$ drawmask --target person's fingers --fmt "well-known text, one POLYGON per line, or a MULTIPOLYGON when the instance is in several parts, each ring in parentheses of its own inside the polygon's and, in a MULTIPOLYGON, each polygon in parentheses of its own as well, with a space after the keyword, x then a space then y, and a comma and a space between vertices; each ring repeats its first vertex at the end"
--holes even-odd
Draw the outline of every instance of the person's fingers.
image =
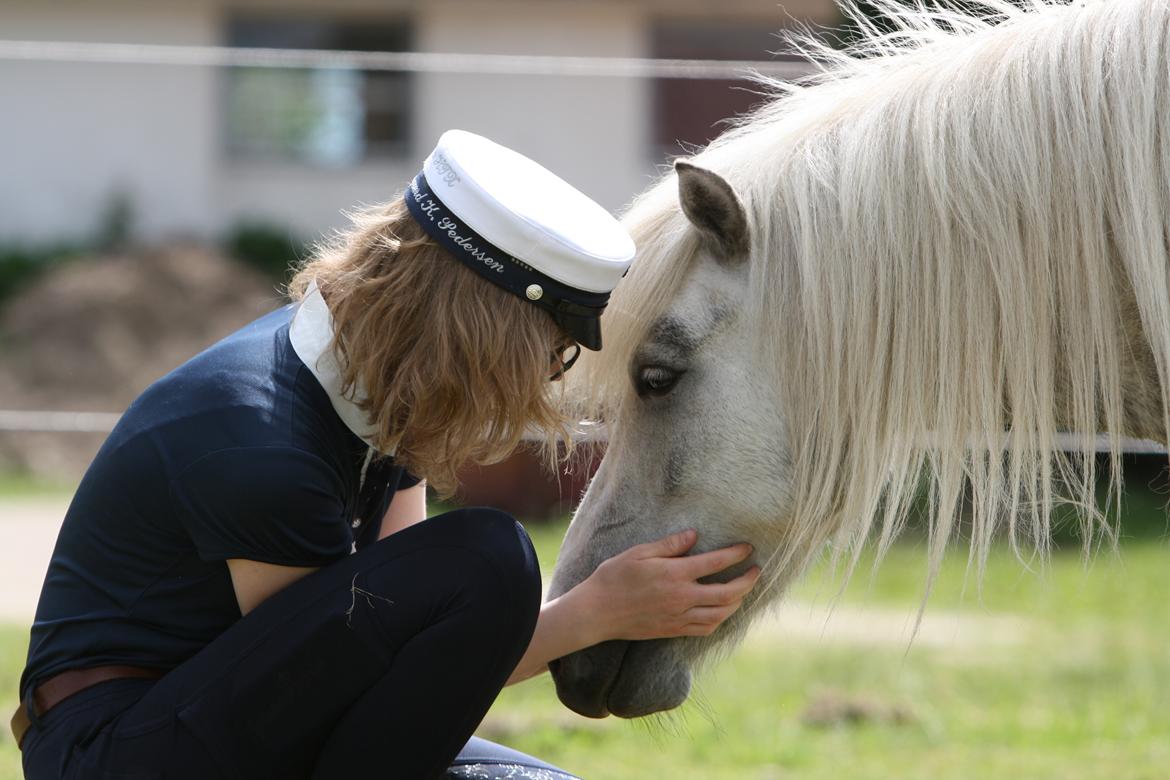
POLYGON ((686 622, 679 631, 679 636, 708 636, 712 634, 737 610, 741 603, 737 602, 731 605, 716 607, 696 607, 689 610, 682 618, 686 622))
POLYGON ((734 579, 724 583, 696 584, 693 593, 693 602, 698 606, 721 606, 738 602, 748 593, 758 580, 760 573, 759 566, 754 566, 734 579))
POLYGON ((731 604, 715 607, 704 606, 691 608, 685 613, 684 617, 688 624, 719 625, 738 609, 741 603, 737 601, 731 604))
POLYGON ((687 557, 679 562, 685 574, 688 579, 697 579, 714 574, 746 559, 754 552, 750 544, 743 543, 687 557))
POLYGON ((666 557, 676 557, 684 554, 691 549, 697 540, 697 532, 693 529, 687 529, 680 532, 674 533, 657 540, 631 547, 629 553, 637 558, 666 557))

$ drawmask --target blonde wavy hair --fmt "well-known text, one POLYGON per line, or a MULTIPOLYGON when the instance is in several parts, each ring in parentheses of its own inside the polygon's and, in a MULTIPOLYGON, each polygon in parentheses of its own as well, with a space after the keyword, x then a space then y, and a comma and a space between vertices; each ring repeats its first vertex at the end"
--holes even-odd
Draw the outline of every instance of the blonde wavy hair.
POLYGON ((352 226, 317 246, 289 283, 289 296, 298 301, 314 279, 333 314, 335 333, 333 347, 342 370, 343 394, 355 400, 377 430, 373 444, 381 452, 393 452, 396 461, 447 497, 456 489, 456 470, 465 463, 488 464, 506 458, 527 438, 539 444, 551 464, 571 449, 570 423, 559 408, 559 384, 549 380, 561 367, 559 355, 570 340, 547 313, 479 277, 431 239, 413 219, 400 198, 390 203, 372 206, 350 214, 352 226))

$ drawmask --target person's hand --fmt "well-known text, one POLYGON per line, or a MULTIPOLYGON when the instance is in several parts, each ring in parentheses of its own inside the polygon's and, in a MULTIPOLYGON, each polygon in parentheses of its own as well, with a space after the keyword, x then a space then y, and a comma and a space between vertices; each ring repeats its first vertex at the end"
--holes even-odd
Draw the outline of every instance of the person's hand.
POLYGON ((739 544, 691 556, 684 556, 698 540, 695 530, 686 530, 653 542, 635 546, 605 561, 580 585, 589 603, 589 619, 596 620, 595 635, 602 641, 613 639, 637 640, 686 636, 708 636, 738 608, 759 577, 759 566, 753 566, 730 582, 704 584, 696 581, 746 560, 754 552, 749 544, 739 544))

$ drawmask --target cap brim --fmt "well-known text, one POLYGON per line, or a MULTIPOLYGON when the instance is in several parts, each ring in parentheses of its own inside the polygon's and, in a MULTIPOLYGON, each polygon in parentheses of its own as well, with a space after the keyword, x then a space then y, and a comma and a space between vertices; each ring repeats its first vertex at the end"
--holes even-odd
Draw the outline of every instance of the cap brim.
POLYGON ((596 317, 577 316, 563 312, 559 312, 552 315, 554 320, 563 328, 565 332, 584 347, 594 351, 599 351, 602 347, 600 319, 596 317))

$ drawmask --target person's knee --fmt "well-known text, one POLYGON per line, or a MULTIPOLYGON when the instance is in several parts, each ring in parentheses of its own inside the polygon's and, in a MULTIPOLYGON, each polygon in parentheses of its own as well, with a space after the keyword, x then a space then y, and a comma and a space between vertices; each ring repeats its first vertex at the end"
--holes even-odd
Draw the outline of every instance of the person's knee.
POLYGON ((382 633, 393 636, 407 628, 420 631, 439 625, 453 647, 465 642, 483 654, 495 647, 492 657, 499 659, 501 673, 509 672, 530 641, 540 611, 541 583, 539 568, 532 544, 523 528, 509 514, 493 509, 467 508, 437 516, 388 537, 358 554, 367 557, 362 570, 363 588, 401 603, 396 610, 375 610, 374 621, 386 621, 382 633), (408 591, 398 600, 393 596, 404 588, 408 591))
POLYGON ((493 508, 473 507, 457 510, 432 518, 428 522, 440 524, 452 539, 457 539, 459 544, 473 549, 489 561, 494 576, 488 576, 482 586, 490 590, 500 588, 506 590, 512 599, 520 599, 513 606, 524 606, 531 610, 539 610, 541 583, 539 564, 531 540, 522 526, 508 513, 493 508))
POLYGON ((518 627, 533 621, 540 608, 541 580, 539 566, 531 541, 522 526, 508 513, 493 508, 470 507, 438 515, 387 538, 378 544, 372 554, 390 561, 400 556, 405 548, 413 550, 415 565, 426 565, 434 571, 448 573, 442 580, 443 586, 458 594, 458 603, 476 602, 477 607, 502 625, 505 620, 518 619, 518 627))

